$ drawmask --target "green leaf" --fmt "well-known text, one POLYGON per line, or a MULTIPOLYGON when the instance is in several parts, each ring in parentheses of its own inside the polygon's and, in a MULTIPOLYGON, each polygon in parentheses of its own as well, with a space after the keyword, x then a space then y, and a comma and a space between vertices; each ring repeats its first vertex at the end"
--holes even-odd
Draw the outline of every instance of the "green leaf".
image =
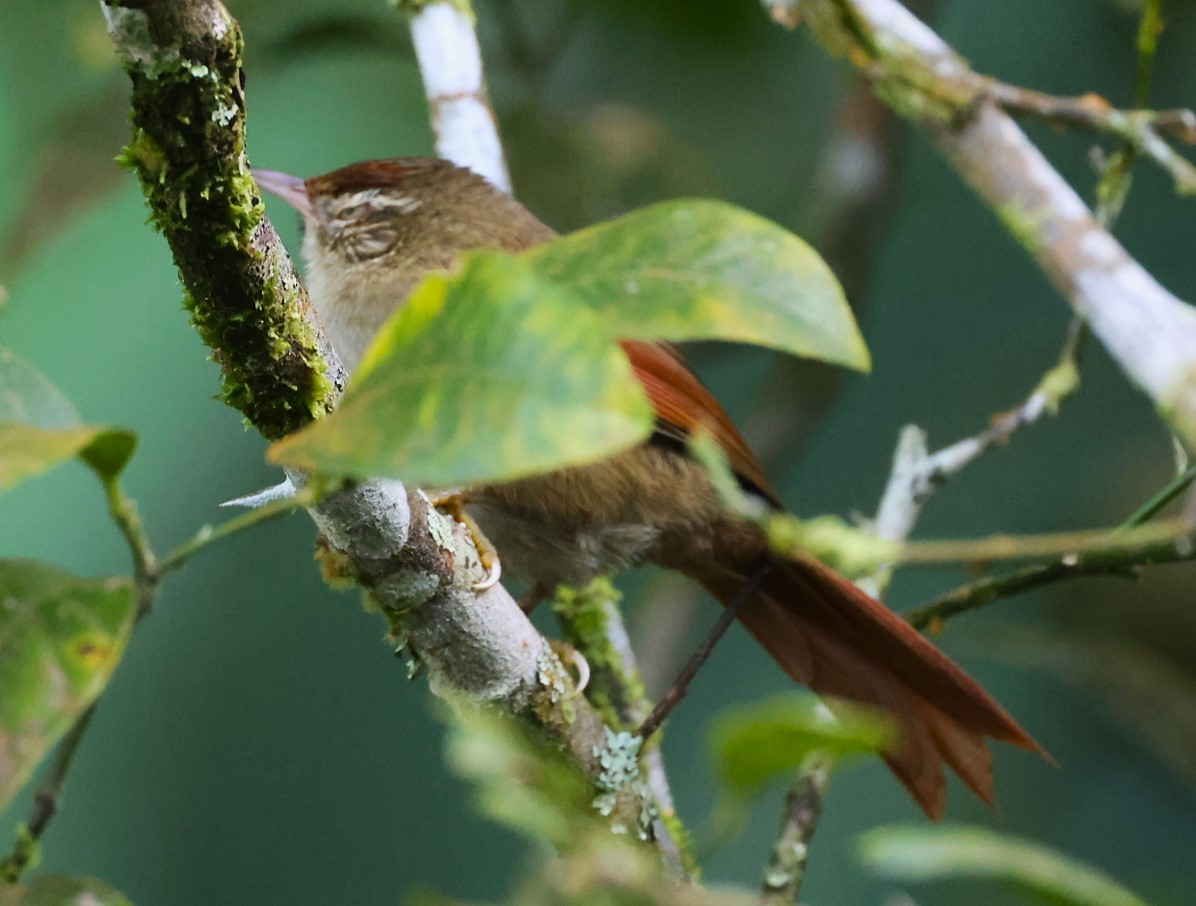
POLYGON ((47 471, 77 455, 103 477, 110 477, 119 473, 131 456, 136 444, 136 436, 126 430, 97 426, 79 426, 55 429, 49 429, 23 424, 0 421, 0 491, 6 490, 26 479, 47 471))
POLYGON ((121 429, 81 425, 72 404, 44 374, 9 350, 0 347, 0 491, 6 490, 26 479, 42 473, 77 455, 103 477, 115 476, 122 470, 135 448, 136 440, 132 433, 121 429))
POLYGON ((858 843, 861 860, 874 871, 902 880, 917 881, 962 877, 985 878, 1007 882, 1023 890, 1041 895, 1062 906, 1146 906, 1146 902, 1104 873, 1034 842, 976 827, 950 826, 891 826, 876 829, 863 835, 858 843))
POLYGON ((136 616, 137 602, 133 581, 124 578, 82 579, 30 560, 0 560, 0 782, 0 810, 27 780, 41 758, 103 690, 121 657, 136 616))
POLYGON ((125 895, 98 879, 60 875, 40 876, 28 884, 10 887, 0 887, 0 906, 132 906, 131 902, 125 895))
POLYGON ((489 252, 469 255, 456 275, 433 275, 415 290, 405 306, 382 328, 336 411, 275 445, 269 451, 273 461, 333 476, 400 478, 424 486, 450 487, 479 480, 507 480, 555 468, 598 460, 635 444, 651 432, 653 412, 625 357, 603 322, 568 291, 536 275, 528 265, 508 255, 489 252))
POLYGON ((811 753, 821 753, 834 758, 853 755, 884 752, 898 736, 892 722, 879 711, 822 699, 810 694, 792 693, 750 705, 731 708, 720 715, 710 736, 719 773, 734 792, 751 796, 778 776, 793 774, 811 753))
POLYGON ((579 293, 617 335, 630 339, 667 340, 721 339, 756 344, 861 370, 869 370, 870 356, 838 281, 817 252, 799 238, 764 218, 721 201, 696 199, 664 202, 568 235, 523 254, 540 273, 579 293))
POLYGON ((79 425, 79 418, 72 404, 44 374, 28 362, 7 349, 0 347, 0 422, 13 422, 47 428, 63 428, 79 425))

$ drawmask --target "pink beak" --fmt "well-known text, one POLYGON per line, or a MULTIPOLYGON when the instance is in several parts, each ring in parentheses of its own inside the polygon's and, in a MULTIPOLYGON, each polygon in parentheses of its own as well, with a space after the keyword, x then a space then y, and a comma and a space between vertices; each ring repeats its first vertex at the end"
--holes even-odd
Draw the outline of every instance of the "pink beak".
POLYGON ((306 218, 312 215, 312 208, 304 180, 298 177, 276 171, 255 168, 251 171, 260 187, 287 202, 295 208, 306 218))

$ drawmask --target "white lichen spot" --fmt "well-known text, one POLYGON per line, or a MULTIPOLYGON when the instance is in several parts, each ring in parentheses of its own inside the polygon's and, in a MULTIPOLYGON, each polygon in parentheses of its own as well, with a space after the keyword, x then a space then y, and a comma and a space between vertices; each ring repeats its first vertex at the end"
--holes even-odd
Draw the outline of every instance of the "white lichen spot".
MULTIPOLYGON (((765 875, 765 886, 771 889, 780 889, 788 887, 794 880, 795 874, 792 870, 778 866, 768 870, 765 875)), ((804 846, 799 843, 799 847, 804 850, 804 846)), ((800 854, 797 859, 803 858, 800 854)))
POLYGON ((545 646, 541 651, 537 659, 537 678, 541 686, 548 690, 550 701, 554 704, 559 703, 567 694, 569 687, 567 671, 561 661, 549 647, 545 646))
POLYGON ((164 72, 176 70, 180 64, 180 55, 177 48, 158 46, 151 37, 148 15, 140 10, 111 5, 102 2, 101 6, 108 33, 115 45, 119 56, 129 65, 138 68, 151 80, 164 72))
POLYGON ((211 116, 212 121, 224 126, 231 124, 237 117, 239 112, 237 107, 233 105, 228 105, 217 108, 211 116))
MULTIPOLYGON (((616 733, 607 726, 605 744, 594 748, 594 755, 598 759, 600 770, 596 783, 599 793, 592 802, 593 807, 605 817, 612 814, 621 793, 630 793, 642 804, 637 820, 636 832, 643 839, 648 839, 652 832, 652 825, 659 816, 653 797, 640 770, 639 755, 643 742, 642 738, 627 732, 616 733)), ((625 833, 628 829, 619 822, 612 826, 613 833, 625 833)))
POLYGON ((454 552, 452 521, 435 510, 434 504, 421 489, 418 493, 427 507, 427 520, 429 531, 436 543, 444 550, 450 552, 454 552))

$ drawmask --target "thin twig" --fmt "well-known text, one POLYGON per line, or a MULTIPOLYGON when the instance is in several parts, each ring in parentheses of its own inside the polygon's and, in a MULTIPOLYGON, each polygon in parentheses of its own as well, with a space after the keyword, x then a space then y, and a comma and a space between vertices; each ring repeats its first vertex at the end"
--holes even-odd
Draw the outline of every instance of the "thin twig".
POLYGON ((163 576, 180 568, 194 555, 245 530, 288 514, 298 508, 311 506, 317 502, 320 495, 314 485, 298 490, 292 497, 275 500, 260 507, 228 520, 214 527, 205 526, 190 539, 184 542, 163 556, 158 566, 158 575, 163 576))
POLYGON ((158 565, 149 539, 134 502, 124 494, 123 489, 117 476, 104 476, 102 480, 109 513, 129 547, 134 567, 134 577, 139 586, 151 585, 157 581, 158 565))
MULTIPOLYGON (((936 489, 988 451, 1009 441, 1016 432, 1037 422, 1044 413, 1053 413, 1079 385, 1078 362, 1086 334, 1082 323, 1075 319, 1070 327, 1057 363, 1048 370, 1022 404, 1011 411, 993 418, 988 428, 976 435, 965 438, 932 454, 928 451, 925 433, 915 425, 908 425, 902 430, 894 456, 892 469, 872 526, 874 534, 896 544, 902 544, 912 531, 930 497, 936 489)), ((891 578, 894 564, 888 564, 856 584, 874 596, 881 597, 891 578)))
MULTIPOLYGON (((1051 563, 1034 566, 975 581, 953 589, 920 608, 906 614, 907 620, 918 629, 938 628, 953 616, 1041 587, 1070 579, 1107 575, 1121 575, 1134 578, 1143 566, 1187 561, 1196 556, 1196 548, 1189 539, 1161 542, 1138 549, 1094 551, 1076 556, 1064 556, 1051 563)), ((1126 520, 1120 528, 1128 531, 1144 524, 1196 482, 1196 465, 1177 476, 1126 520)))
POLYGON ((1087 554, 1109 555, 1156 550, 1159 545, 1173 544, 1183 546, 1190 542, 1193 532, 1192 523, 1182 516, 1125 531, 1108 528, 1030 535, 995 535, 988 538, 910 542, 903 546, 899 560, 902 565, 923 564, 977 563, 1087 554))
POLYGON ((750 578, 746 580, 733 601, 727 605, 712 628, 685 665, 678 676, 637 731, 636 735, 645 740, 649 739, 687 693, 689 687, 697 673, 708 659, 715 646, 732 624, 750 598, 758 589, 772 567, 772 562, 766 561, 750 578))
POLYGON ((808 863, 809 845, 817 830, 831 773, 832 763, 830 757, 814 752, 803 765, 797 781, 786 796, 780 831, 762 884, 763 902, 769 906, 786 906, 797 903, 808 863))
POLYGON ((25 870, 38 861, 41 839, 58 810, 67 777, 77 751, 98 706, 98 701, 92 703, 79 717, 60 742, 55 758, 43 782, 35 795, 34 806, 29 819, 20 830, 12 851, 0 861, 0 881, 9 884, 17 884, 25 870))
POLYGON ((1043 120, 1050 123, 1114 136, 1122 140, 1139 154, 1151 160, 1171 176, 1179 193, 1187 195, 1196 194, 1196 166, 1176 151, 1164 138, 1164 133, 1189 144, 1196 143, 1196 113, 1189 109, 1155 111, 1151 110, 1119 110, 1097 95, 1091 94, 1078 97, 1058 97, 992 80, 987 87, 988 96, 1006 111, 1043 120))
MULTIPOLYGON (((38 859, 40 841, 58 810, 68 773, 99 704, 98 698, 80 714, 58 744, 56 756, 44 781, 35 796, 33 809, 10 853, 0 863, 0 880, 16 885, 25 870, 38 859)), ((101 479, 110 516, 128 545, 134 569, 134 578, 138 596, 138 606, 134 623, 134 630, 151 610, 160 577, 153 548, 132 500, 125 495, 117 475, 102 475, 101 479)))

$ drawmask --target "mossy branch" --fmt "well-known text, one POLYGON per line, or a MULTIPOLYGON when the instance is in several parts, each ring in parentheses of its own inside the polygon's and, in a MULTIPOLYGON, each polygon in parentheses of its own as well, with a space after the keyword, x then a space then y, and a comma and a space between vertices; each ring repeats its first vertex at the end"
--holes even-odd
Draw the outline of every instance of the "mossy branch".
POLYGON ((194 323, 223 370, 223 397, 268 438, 282 437, 332 408, 345 376, 330 350, 302 285, 268 218, 249 170, 245 149, 244 75, 241 63, 242 39, 239 27, 217 0, 106 0, 101 5, 112 39, 132 81, 132 138, 120 160, 138 174, 155 224, 168 240, 185 289, 185 302, 194 323))

